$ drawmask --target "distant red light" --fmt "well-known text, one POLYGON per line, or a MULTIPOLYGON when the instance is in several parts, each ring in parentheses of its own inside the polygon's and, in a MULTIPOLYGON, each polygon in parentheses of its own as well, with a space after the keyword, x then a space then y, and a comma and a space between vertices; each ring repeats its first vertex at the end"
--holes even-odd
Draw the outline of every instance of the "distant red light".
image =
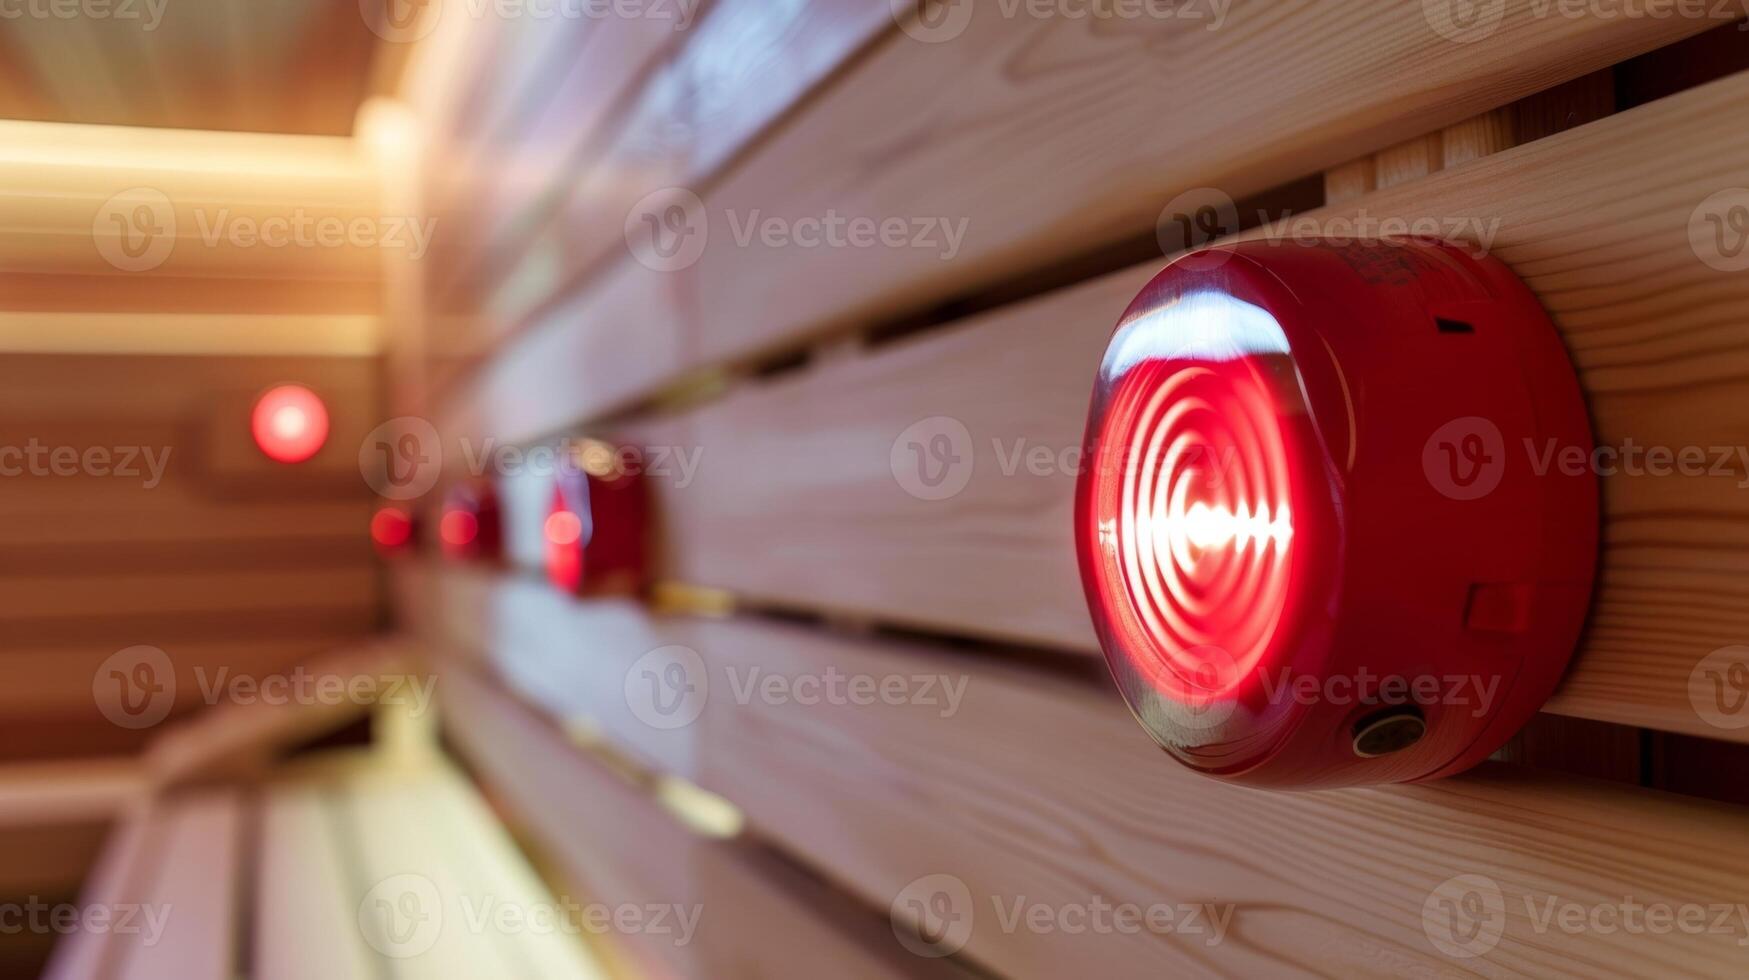
POLYGON ((379 549, 385 552, 392 552, 403 548, 410 544, 414 530, 414 522, 412 516, 406 511, 397 507, 384 507, 376 512, 371 521, 370 530, 373 541, 379 549))
POLYGON ((461 548, 474 543, 479 531, 478 518, 471 512, 452 510, 443 515, 440 525, 440 534, 444 543, 453 547, 461 548))
POLYGON ((563 547, 576 544, 580 540, 582 532, 582 521, 577 515, 567 510, 559 510, 550 514, 544 525, 546 539, 552 544, 563 547))
POLYGON ((300 385, 283 385, 274 388, 262 395, 254 407, 251 424, 254 441, 265 455, 275 461, 288 464, 301 463, 313 457, 324 445, 329 433, 329 415, 321 399, 307 388, 300 385))

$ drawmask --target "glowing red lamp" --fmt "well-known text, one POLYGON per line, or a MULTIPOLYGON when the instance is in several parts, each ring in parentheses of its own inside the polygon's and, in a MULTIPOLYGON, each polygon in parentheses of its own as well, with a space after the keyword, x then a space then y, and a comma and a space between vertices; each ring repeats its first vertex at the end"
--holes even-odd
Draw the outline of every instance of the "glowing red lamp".
POLYGON ((1587 611, 1598 549, 1596 477, 1536 465, 1550 446, 1593 448, 1584 400, 1566 350, 1534 295, 1500 263, 1436 241, 1406 240, 1364 245, 1246 243, 1193 253, 1162 270, 1130 305, 1108 344, 1094 390, 1077 499, 1076 536, 1086 597, 1112 674, 1138 720, 1173 757, 1200 772, 1262 786, 1319 787, 1431 779, 1459 772, 1489 756, 1540 708, 1563 674, 1587 611))
POLYGON ((398 505, 387 505, 382 507, 373 515, 370 525, 372 541, 380 555, 386 558, 397 557, 412 551, 417 543, 418 522, 416 516, 410 511, 398 505))
POLYGON ((561 589, 578 594, 637 593, 646 585, 648 562, 648 489, 642 477, 611 444, 590 439, 578 445, 571 466, 564 467, 556 481, 552 502, 544 527, 546 567, 550 581, 561 589))
POLYGON ((315 456, 326 442, 329 432, 329 416, 323 401, 308 388, 298 385, 281 385, 266 392, 258 400, 252 413, 251 428, 254 440, 262 452, 271 459, 286 464, 301 463, 315 456))
POLYGON ((499 503, 495 489, 488 480, 461 483, 451 487, 445 496, 438 524, 438 535, 443 553, 451 559, 467 561, 497 561, 502 555, 502 529, 499 503))

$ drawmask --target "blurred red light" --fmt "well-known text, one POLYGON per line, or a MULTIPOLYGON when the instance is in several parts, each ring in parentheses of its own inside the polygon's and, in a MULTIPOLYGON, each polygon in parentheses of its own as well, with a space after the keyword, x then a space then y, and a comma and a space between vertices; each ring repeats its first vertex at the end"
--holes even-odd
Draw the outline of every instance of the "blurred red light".
POLYGON ((376 512, 371 520, 370 529, 373 541, 379 549, 385 552, 393 552, 406 547, 411 543, 414 530, 414 522, 412 516, 406 511, 398 507, 384 507, 376 512))
POLYGON ((450 510, 443 515, 440 524, 440 534, 444 543, 456 548, 461 548, 474 543, 479 531, 479 520, 474 514, 466 511, 450 510))
POLYGON ((283 385, 271 389, 260 397, 253 410, 251 424, 254 441, 265 455, 278 462, 291 464, 304 462, 316 455, 325 443, 329 433, 329 415, 321 399, 307 388, 299 385, 283 385))
POLYGON ((558 510, 549 515, 544 526, 546 539, 552 544, 563 547, 576 544, 580 539, 582 531, 582 521, 577 515, 567 510, 558 510))

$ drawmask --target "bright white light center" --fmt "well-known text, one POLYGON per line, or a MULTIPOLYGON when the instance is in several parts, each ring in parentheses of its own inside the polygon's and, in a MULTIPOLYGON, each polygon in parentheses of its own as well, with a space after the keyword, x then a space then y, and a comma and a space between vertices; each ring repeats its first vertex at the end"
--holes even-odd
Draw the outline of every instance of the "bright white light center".
POLYGON ((1167 539, 1181 535, 1194 547, 1205 550, 1227 547, 1242 550, 1253 545, 1283 547, 1292 539, 1292 528, 1290 516, 1285 507, 1272 516, 1267 507, 1259 507, 1255 512, 1242 508, 1237 511, 1196 503, 1180 516, 1169 514, 1157 515, 1155 520, 1165 525, 1167 539))
POLYGON ((307 427, 306 413, 300 408, 293 406, 285 406, 274 412, 272 423, 274 433, 279 437, 289 439, 301 436, 307 427))

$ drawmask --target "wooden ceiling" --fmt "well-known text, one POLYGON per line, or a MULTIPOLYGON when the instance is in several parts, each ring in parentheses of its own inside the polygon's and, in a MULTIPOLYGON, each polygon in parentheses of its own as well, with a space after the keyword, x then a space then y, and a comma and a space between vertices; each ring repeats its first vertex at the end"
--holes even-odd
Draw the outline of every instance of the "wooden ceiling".
POLYGON ((366 25, 358 0, 16 0, 0 23, 0 118, 116 125, 328 135, 350 135, 359 105, 371 91, 373 63, 380 40, 366 25))

